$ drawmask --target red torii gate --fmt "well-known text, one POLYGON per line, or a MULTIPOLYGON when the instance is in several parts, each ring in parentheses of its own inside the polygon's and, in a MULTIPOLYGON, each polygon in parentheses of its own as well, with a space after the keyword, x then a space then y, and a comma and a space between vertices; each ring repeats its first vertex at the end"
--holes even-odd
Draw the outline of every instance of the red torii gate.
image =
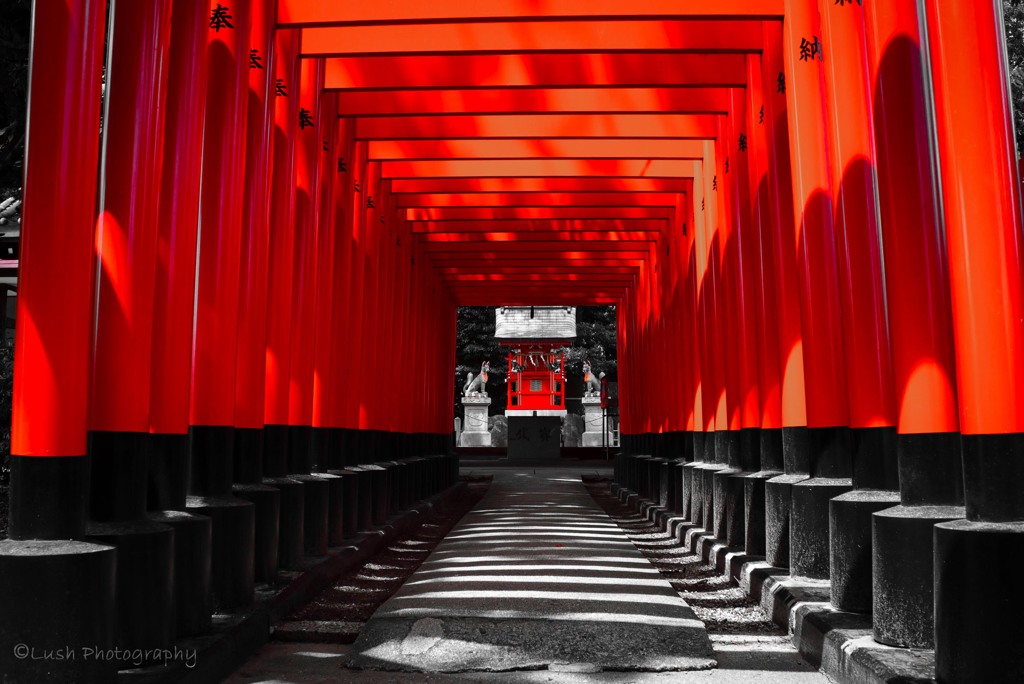
MULTIPOLYGON (((365 3, 255 0, 118 3, 112 12, 102 140, 98 139, 105 2, 98 0, 36 0, 16 349, 10 539, 0 545, 1 669, 35 681, 52 675, 52 663, 14 659, 7 642, 165 647, 175 637, 207 630, 211 606, 231 612, 251 603, 254 585, 387 517, 391 477, 418 467, 424 496, 450 479, 449 450, 457 305, 616 304, 624 453, 686 459, 679 476, 681 512, 716 536, 806 578, 831 578, 834 606, 874 614, 875 639, 887 644, 935 649, 942 682, 1024 677, 1020 624, 998 622, 971 591, 1009 538, 1021 549, 1024 360, 1021 215, 998 1, 929 3, 922 18, 914 0, 862 4, 824 0, 604 0, 388 1, 365 3), (88 581, 86 594, 25 592, 49 572, 54 582, 88 581), (870 548, 874 529, 873 573, 856 549, 870 548)), ((59 673, 104 680, 112 664, 78 661, 59 673)))

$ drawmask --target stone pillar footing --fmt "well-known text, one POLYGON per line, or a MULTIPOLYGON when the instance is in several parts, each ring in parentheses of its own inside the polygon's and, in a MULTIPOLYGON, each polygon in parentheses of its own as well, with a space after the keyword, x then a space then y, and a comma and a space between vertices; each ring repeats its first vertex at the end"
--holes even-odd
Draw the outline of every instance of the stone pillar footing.
POLYGON ((212 522, 211 559, 211 586, 214 612, 229 613, 244 609, 252 603, 254 596, 254 563, 255 511, 252 503, 235 497, 213 497, 189 496, 187 500, 187 512, 209 517, 212 522))
POLYGON ((235 484, 232 489, 233 496, 251 502, 254 506, 255 535, 254 540, 254 578, 256 583, 270 583, 276 579, 279 563, 280 492, 277 488, 259 484, 235 484))
POLYGON ((835 609, 858 613, 870 613, 872 609, 872 514, 899 504, 899 493, 894 491, 871 489, 858 489, 833 498, 829 504, 831 602, 835 609))
POLYGON ((314 474, 289 474, 289 478, 297 481, 303 484, 304 514, 303 547, 305 555, 318 557, 327 555, 328 543, 329 482, 314 474))
MULTIPOLYGON (((965 509, 960 506, 905 506, 901 505, 872 514, 873 558, 873 636, 876 641, 890 646, 926 649, 934 648, 934 525, 963 518, 965 509)), ((986 560, 990 565, 995 557, 986 560)))
POLYGON ((765 551, 766 561, 774 567, 790 567, 790 534, 792 489, 794 485, 810 478, 805 474, 784 474, 766 481, 765 485, 766 537, 766 547, 765 551))
POLYGON ((263 484, 276 488, 279 492, 279 516, 278 561, 280 569, 293 570, 301 569, 304 555, 304 487, 302 483, 286 477, 264 478, 263 484))
POLYGON ((1024 567, 1024 522, 992 523, 958 520, 937 524, 934 528, 936 679, 946 684, 966 684, 970 682, 1024 682, 1024 619, 1024 596, 1013 584, 1013 579, 1024 567))
POLYGON ((80 541, 5 540, 0 541, 0 604, 3 608, 3 618, 0 622, 0 671, 5 681, 53 683, 74 681, 92 683, 116 681, 117 661, 83 657, 83 648, 111 649, 114 645, 116 549, 110 546, 80 541), (64 660, 44 659, 42 654, 69 651, 74 656, 64 660), (33 652, 41 656, 33 659, 33 652))
POLYGON ((181 511, 161 511, 150 515, 154 521, 174 529, 174 559, 175 633, 178 638, 196 636, 209 632, 211 625, 211 565, 210 561, 212 534, 212 522, 210 518, 181 511))
POLYGON ((149 519, 135 521, 89 523, 86 530, 87 540, 117 548, 117 595, 115 643, 124 649, 162 649, 170 645, 175 637, 174 620, 174 533, 172 528, 149 519))
POLYGON ((815 477, 794 484, 792 490, 790 540, 790 562, 791 574, 798 578, 821 580, 829 579, 830 565, 829 506, 832 498, 848 492, 852 489, 852 480, 848 478, 823 478, 815 477))

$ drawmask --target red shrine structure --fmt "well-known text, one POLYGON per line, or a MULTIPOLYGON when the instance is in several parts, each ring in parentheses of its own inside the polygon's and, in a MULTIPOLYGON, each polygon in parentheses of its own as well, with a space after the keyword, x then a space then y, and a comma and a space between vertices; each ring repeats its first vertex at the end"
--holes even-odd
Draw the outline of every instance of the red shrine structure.
POLYGON ((507 400, 506 417, 555 416, 565 417, 565 348, 576 336, 576 307, 532 306, 528 307, 501 307, 496 310, 496 336, 502 347, 508 348, 507 400))

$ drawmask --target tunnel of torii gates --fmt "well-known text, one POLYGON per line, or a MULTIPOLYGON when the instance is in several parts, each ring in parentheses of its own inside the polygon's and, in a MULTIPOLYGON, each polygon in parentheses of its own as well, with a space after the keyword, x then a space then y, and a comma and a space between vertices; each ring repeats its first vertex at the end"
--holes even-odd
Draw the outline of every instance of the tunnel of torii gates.
POLYGON ((319 2, 308 0, 166 0, 109 2, 101 0, 35 0, 16 337, 9 536, 0 546, 0 672, 17 681, 108 679, 111 662, 18 660, 13 643, 48 649, 78 644, 157 648, 210 629, 210 613, 245 611, 259 584, 449 485, 457 474, 451 447, 456 308, 465 305, 617 305, 622 442, 615 478, 797 577, 829 579, 836 608, 873 615, 874 639, 885 644, 934 649, 942 682, 1024 681, 1024 593, 1011 588, 1024 558, 1024 252, 1001 5, 997 0, 631 0, 550 0, 319 2))

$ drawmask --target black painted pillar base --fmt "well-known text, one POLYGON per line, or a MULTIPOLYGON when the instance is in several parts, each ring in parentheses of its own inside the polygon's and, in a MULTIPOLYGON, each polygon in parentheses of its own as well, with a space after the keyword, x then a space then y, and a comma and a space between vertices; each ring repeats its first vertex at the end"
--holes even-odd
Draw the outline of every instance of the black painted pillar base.
MULTIPOLYGON (((74 681, 89 684, 115 681, 119 662, 87 657, 83 649, 109 649, 114 648, 116 560, 117 552, 113 547, 80 541, 9 540, 0 540, 0 669, 4 682, 61 683, 74 681), (69 653, 66 660, 44 659, 46 653, 69 653)), ((50 457, 30 457, 42 461, 50 457)))
POLYGON ((191 425, 190 430, 191 466, 189 496, 186 503, 186 511, 210 517, 212 522, 211 553, 211 586, 214 611, 225 613, 237 611, 248 607, 254 599, 255 507, 251 502, 232 496, 235 436, 235 428, 231 426, 191 425))
MULTIPOLYGON (((961 436, 954 432, 941 433, 898 434, 897 445, 901 505, 872 515, 873 597, 873 635, 876 641, 887 645, 917 648, 932 648, 934 644, 934 528, 936 524, 965 517, 963 478, 966 469, 961 453, 961 436)), ((1011 486, 1018 486, 1018 480, 1010 478, 1011 486)))
POLYGON ((791 535, 791 503, 793 486, 800 482, 809 479, 808 475, 796 473, 777 476, 765 482, 765 513, 766 517, 765 548, 766 561, 774 567, 790 567, 791 555, 790 539, 791 535))
POLYGON ((852 489, 852 478, 810 478, 794 484, 791 491, 790 552, 790 574, 795 577, 822 580, 830 578, 830 528, 829 515, 830 499, 846 493, 852 489))
POLYGON ((872 609, 872 514, 899 504, 899 495, 896 491, 868 489, 856 489, 832 499, 829 504, 831 605, 839 610, 858 613, 870 613, 872 609))
POLYGON ((189 434, 149 434, 150 463, 148 474, 148 487, 147 506, 149 511, 184 510, 188 490, 190 471, 189 434))
POLYGON ((744 485, 746 474, 742 471, 732 468, 716 471, 713 476, 715 495, 715 521, 714 536, 730 547, 743 546, 745 533, 745 512, 744 485))
POLYGON ((174 534, 172 528, 153 521, 146 516, 150 438, 149 433, 97 431, 88 434, 91 465, 90 519, 86 528, 86 536, 98 543, 117 548, 117 597, 115 643, 125 649, 158 650, 170 646, 175 636, 174 619, 174 534))
POLYGON ((318 557, 327 555, 329 533, 328 522, 329 496, 330 486, 327 480, 323 479, 316 475, 306 474, 290 474, 288 478, 300 483, 303 487, 303 551, 306 556, 318 557))
POLYGON ((275 581, 279 569, 280 509, 280 492, 277 488, 261 484, 236 484, 232 489, 234 496, 252 503, 254 507, 254 580, 258 583, 271 583, 275 581))
POLYGON ((689 487, 690 514, 688 518, 691 523, 697 527, 703 527, 704 521, 704 503, 703 480, 701 476, 701 468, 706 464, 701 460, 688 463, 684 466, 683 478, 685 486, 689 487))
POLYGON ((181 511, 169 510, 150 514, 153 520, 174 529, 174 617, 175 633, 178 638, 196 636, 207 633, 211 627, 211 565, 210 552, 212 536, 212 522, 210 518, 181 511))
POLYGON ((724 513, 724 501, 716 497, 715 486, 715 474, 728 469, 727 465, 723 463, 706 463, 698 469, 700 475, 703 494, 703 511, 704 529, 710 533, 714 533, 716 524, 716 514, 720 509, 724 513))
POLYGON ((766 481, 781 475, 779 471, 760 471, 743 477, 744 517, 744 529, 743 544, 746 555, 766 556, 766 481))
POLYGON ((224 613, 234 612, 248 607, 254 599, 254 571, 255 509, 252 503, 233 497, 189 496, 187 502, 188 512, 209 517, 212 522, 211 553, 211 582, 212 604, 215 612, 224 613))
POLYGON ((677 516, 684 516, 688 514, 689 500, 690 493, 684 489, 683 476, 684 466, 686 462, 682 457, 678 457, 670 462, 669 467, 670 467, 669 474, 672 489, 671 506, 671 512, 677 516))
POLYGON ((86 532, 88 540, 117 548, 116 593, 117 597, 115 643, 124 649, 165 649, 172 643, 175 637, 174 614, 174 533, 171 527, 149 520, 124 522, 88 523, 86 532))
POLYGON ((936 524, 964 518, 964 508, 956 506, 897 506, 873 514, 873 637, 878 642, 895 647, 929 649, 934 647, 934 550, 933 529, 936 524))
POLYGON ((348 468, 328 471, 333 475, 340 477, 341 499, 341 527, 340 532, 341 538, 340 543, 352 539, 358 534, 358 481, 356 472, 348 468))
POLYGON ((959 520, 937 524, 934 528, 934 543, 936 680, 944 684, 967 684, 977 682, 1008 683, 1024 681, 1024 595, 1016 584, 1019 573, 1024 566, 1024 522, 981 522, 959 520))
MULTIPOLYGON (((360 465, 354 465, 346 469, 354 473, 355 489, 359 493, 352 500, 346 508, 346 517, 349 511, 354 505, 353 517, 356 533, 372 530, 373 510, 373 473, 370 466, 360 465)), ((348 500, 348 490, 346 490, 346 500, 348 500)), ((423 468, 424 474, 427 469, 423 468)))
POLYGON ((329 486, 328 497, 328 547, 340 547, 345 541, 344 528, 344 486, 343 477, 336 472, 317 473, 322 478, 327 480, 329 486))
POLYGON ((304 485, 296 480, 285 477, 265 478, 262 483, 278 490, 278 568, 289 570, 298 570, 302 568, 304 555, 304 518, 305 514, 304 485))

